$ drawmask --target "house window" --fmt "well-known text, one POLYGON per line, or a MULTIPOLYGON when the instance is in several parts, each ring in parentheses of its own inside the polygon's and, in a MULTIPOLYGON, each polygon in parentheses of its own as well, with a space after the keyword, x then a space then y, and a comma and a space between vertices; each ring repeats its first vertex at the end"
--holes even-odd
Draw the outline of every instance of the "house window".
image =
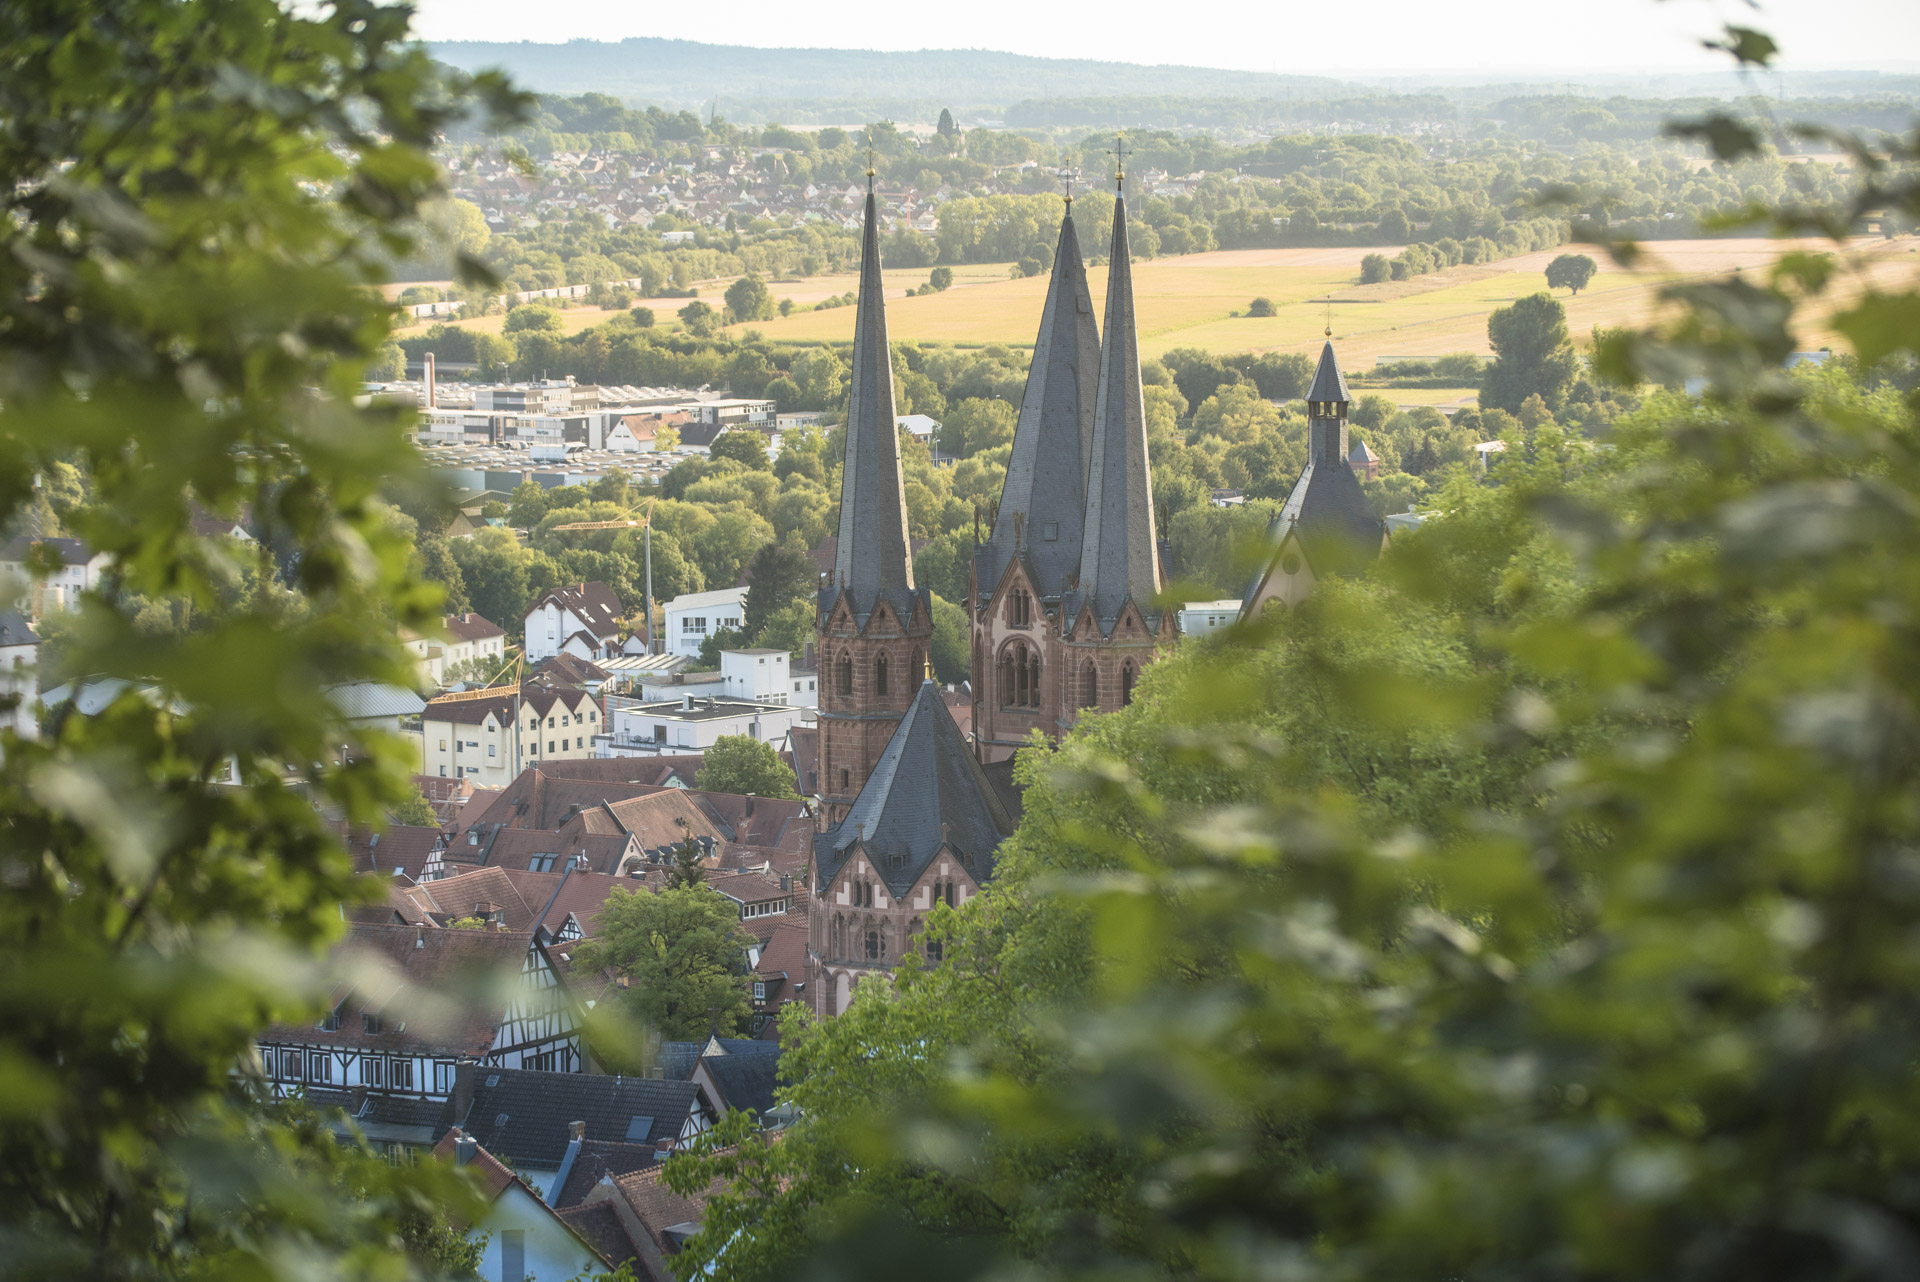
POLYGON ((497 756, 497 745, 489 744, 488 747, 488 756, 493 757, 497 756))
POLYGON ((653 735, 652 733, 653 741, 657 744, 665 744, 667 736, 667 727, 663 724, 659 724, 652 727, 653 735))
POLYGON ((580 749, 584 747, 584 737, 576 737, 574 741, 574 745, 576 749, 580 749))
POLYGON ((506 1229, 501 1232, 501 1277, 504 1282, 523 1282, 526 1275, 526 1231, 522 1229, 506 1229))
POLYGON ((439 767, 439 777, 447 777, 447 768, 444 764, 439 767))
POLYGON ((551 871, 557 858, 557 854, 549 853, 542 853, 531 856, 529 863, 528 870, 532 872, 547 872, 551 871))
POLYGON ((550 753, 556 751, 555 741, 547 741, 547 751, 550 753))
POLYGON ((381 1024, 379 1014, 372 1012, 363 1012, 363 1030, 366 1035, 378 1035, 381 1031, 381 1024))
POLYGON ((388 1080, 390 1089, 409 1091, 414 1090, 414 1062, 410 1059, 391 1059, 388 1064, 388 1080))
POLYGON ((547 728, 555 728, 555 719, 552 715, 547 718, 547 728))
POLYGON ((310 1083, 326 1085, 332 1083, 334 1062, 331 1053, 310 1051, 307 1056, 306 1077, 310 1083))
POLYGON ((753 985, 753 996, 756 1001, 764 1001, 766 996, 766 986, 764 982, 755 982, 753 985))
POLYGON ((443 738, 439 740, 439 750, 444 751, 446 750, 448 745, 446 739, 443 738))

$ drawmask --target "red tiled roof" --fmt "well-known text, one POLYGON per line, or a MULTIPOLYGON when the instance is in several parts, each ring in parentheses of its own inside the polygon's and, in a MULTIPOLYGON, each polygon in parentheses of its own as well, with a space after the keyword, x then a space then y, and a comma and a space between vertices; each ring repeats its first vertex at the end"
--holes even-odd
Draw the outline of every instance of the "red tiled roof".
POLYGON ((450 635, 461 640, 476 641, 505 636, 504 628, 475 613, 468 613, 444 615, 443 626, 450 635))
POLYGON ((261 1040, 289 1044, 319 1044, 442 1055, 484 1055, 506 1015, 505 999, 479 996, 490 989, 501 993, 517 985, 530 948, 534 946, 530 931, 458 930, 406 925, 354 924, 324 964, 336 978, 332 996, 339 1014, 339 1028, 329 1031, 311 1024, 275 1025, 261 1040), (378 1014, 380 1032, 366 1033, 362 1014, 378 1014))
POLYGON ((336 833, 342 837, 352 858, 354 871, 392 876, 397 873, 413 880, 418 880, 431 854, 441 843, 443 835, 439 828, 392 824, 382 833, 366 828, 348 829, 343 823, 335 826, 336 833))

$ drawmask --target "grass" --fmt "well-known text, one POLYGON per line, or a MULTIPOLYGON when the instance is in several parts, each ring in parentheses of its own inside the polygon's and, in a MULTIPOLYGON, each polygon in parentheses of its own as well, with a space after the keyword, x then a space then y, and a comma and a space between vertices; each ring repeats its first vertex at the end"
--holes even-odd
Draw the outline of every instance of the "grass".
MULTIPOLYGON (((1543 267, 1566 247, 1491 264, 1461 267, 1407 281, 1358 286, 1359 260, 1370 248, 1227 251, 1135 263, 1135 298, 1142 356, 1150 359, 1178 346, 1215 352, 1314 351, 1329 323, 1348 369, 1366 369, 1382 356, 1431 356, 1460 352, 1487 355, 1486 317, 1515 298, 1545 289, 1543 267), (1238 316, 1256 295, 1273 299, 1278 314, 1268 319, 1238 316)), ((906 297, 930 275, 927 268, 885 271, 890 337, 897 341, 1028 346, 1034 339, 1047 283, 1046 276, 1013 280, 1005 263, 956 266, 954 287, 937 295, 906 297)), ((1645 268, 1623 272, 1592 251, 1602 267, 1591 286, 1576 297, 1560 291, 1575 338, 1583 342, 1595 326, 1643 325, 1656 317, 1659 287, 1671 281, 1734 270, 1763 270, 1790 244, 1756 238, 1651 243, 1645 268)), ((1920 262, 1914 239, 1857 241, 1846 253, 1855 276, 1835 293, 1842 300, 1868 287, 1910 283, 1920 262)), ((746 324, 776 342, 844 342, 851 341, 855 309, 842 307, 746 324)), ((854 274, 771 282, 774 296, 809 304, 857 288, 854 274)), ((1447 388, 1391 393, 1404 404, 1447 404, 1461 396, 1447 388)), ((560 313, 567 333, 601 322, 613 313, 575 307, 560 313)), ((1818 313, 1797 339, 1803 348, 1834 344, 1834 335, 1818 313)), ((667 324, 685 299, 639 300, 667 324)), ((1089 271, 1096 310, 1103 306, 1106 270, 1089 271)), ((719 307, 726 281, 701 284, 701 298, 719 307)), ((497 333, 503 318, 494 315, 463 324, 497 333)))

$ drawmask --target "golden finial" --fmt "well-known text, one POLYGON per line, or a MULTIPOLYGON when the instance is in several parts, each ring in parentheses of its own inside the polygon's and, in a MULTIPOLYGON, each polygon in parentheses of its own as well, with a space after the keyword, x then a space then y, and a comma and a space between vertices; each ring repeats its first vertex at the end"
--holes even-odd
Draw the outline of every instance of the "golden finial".
POLYGON ((1063 182, 1065 204, 1070 207, 1074 199, 1071 188, 1072 183, 1078 176, 1078 171, 1070 166, 1058 170, 1058 176, 1063 182))
POLYGON ((1331 325, 1331 297, 1329 294, 1326 298, 1326 322, 1324 332, 1325 337, 1330 340, 1332 334, 1331 325))

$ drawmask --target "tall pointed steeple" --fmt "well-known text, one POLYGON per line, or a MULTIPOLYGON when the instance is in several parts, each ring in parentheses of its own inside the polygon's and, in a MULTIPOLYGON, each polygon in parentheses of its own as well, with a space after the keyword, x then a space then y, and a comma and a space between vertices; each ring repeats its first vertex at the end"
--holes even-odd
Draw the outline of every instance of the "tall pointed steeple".
POLYGON ((1078 587, 1104 630, 1110 629, 1130 596, 1153 627, 1158 625, 1152 602, 1160 587, 1157 539, 1145 425, 1124 193, 1117 189, 1084 527, 1078 587))
POLYGON ((897 433, 893 380, 885 314, 873 173, 869 170, 860 274, 834 582, 831 589, 847 588, 853 594, 855 611, 864 617, 880 598, 913 588, 908 545, 903 473, 897 433))
POLYGON ((995 591, 1009 563, 1019 551, 1026 554, 1042 596, 1057 595, 1080 569, 1087 474, 1094 420, 1100 346, 1069 196, 1059 235, 1051 278, 994 527, 978 558, 978 587, 983 598, 995 591))
POLYGON ((1329 337, 1323 348, 1315 374, 1306 397, 1309 413, 1309 446, 1310 462, 1345 460, 1349 457, 1348 416, 1351 398, 1329 337))

